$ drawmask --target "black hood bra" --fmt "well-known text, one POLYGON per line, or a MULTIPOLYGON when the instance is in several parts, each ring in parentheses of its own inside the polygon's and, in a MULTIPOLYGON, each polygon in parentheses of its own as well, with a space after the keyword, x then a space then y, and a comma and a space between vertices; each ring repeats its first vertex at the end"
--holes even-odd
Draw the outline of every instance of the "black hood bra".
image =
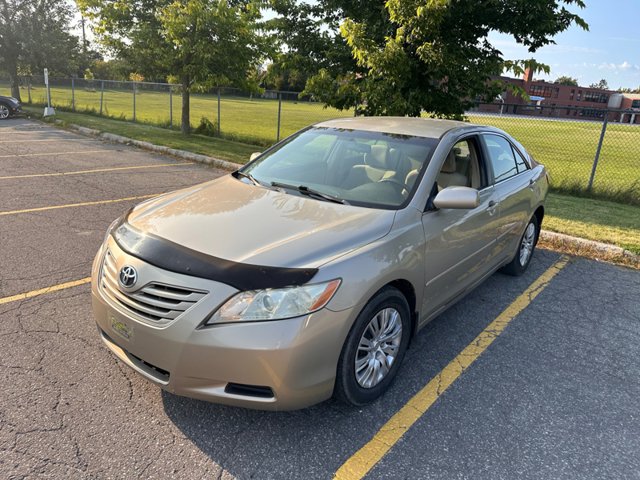
POLYGON ((141 232, 130 225, 127 221, 130 211, 113 230, 112 236, 123 251, 154 266, 173 272, 207 279, 226 284, 241 291, 304 285, 311 280, 317 272, 318 268, 292 268, 256 265, 231 261, 202 253, 154 235, 141 232))

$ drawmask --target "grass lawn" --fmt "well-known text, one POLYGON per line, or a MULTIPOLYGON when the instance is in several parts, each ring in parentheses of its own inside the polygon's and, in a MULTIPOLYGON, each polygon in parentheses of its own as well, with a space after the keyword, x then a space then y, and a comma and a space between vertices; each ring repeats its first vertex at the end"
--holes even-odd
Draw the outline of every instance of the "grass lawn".
MULTIPOLYGON (((501 129, 512 135, 522 143, 537 160, 548 168, 554 189, 581 190, 588 185, 594 158, 600 136, 602 125, 596 122, 547 120, 528 117, 504 117, 480 115, 470 115, 470 120, 475 123, 491 125, 501 129)), ((622 125, 610 123, 607 129, 595 177, 593 188, 595 193, 605 193, 614 198, 618 195, 625 200, 634 199, 640 205, 640 126, 622 125)))
POLYGON ((553 193, 548 196, 546 207, 546 212, 542 227, 547 230, 615 245, 619 246, 640 255, 640 207, 621 204, 607 201, 575 197, 553 193))
MULTIPOLYGON (((253 152, 260 151, 262 147, 254 145, 200 135, 184 136, 178 131, 145 124, 135 123, 84 114, 56 111, 56 118, 66 123, 74 124, 156 144, 207 155, 242 164, 246 163, 253 152)), ((25 110, 37 116, 41 115, 42 111, 40 107, 25 106, 25 110)))
MULTIPOLYGON (((278 111, 278 101, 271 99, 250 99, 246 97, 222 96, 220 126, 223 136, 230 139, 266 146, 276 142, 277 135, 278 111)), ((175 92, 172 96, 172 109, 170 109, 170 97, 169 92, 143 90, 136 93, 136 121, 162 126, 169 126, 172 113, 174 127, 180 125, 181 107, 181 96, 175 92)), ((341 111, 331 108, 325 108, 321 103, 282 101, 280 138, 283 138, 313 123, 333 118, 353 116, 353 110, 341 111)), ((102 115, 125 120, 133 120, 133 90, 128 90, 104 88, 102 115)), ((196 127, 204 117, 215 123, 217 119, 217 96, 209 94, 191 94, 191 124, 196 127)), ((74 95, 76 111, 89 111, 100 113, 100 84, 96 81, 96 88, 91 90, 76 88, 74 95)), ((51 87, 52 106, 71 110, 72 100, 71 87, 51 87)), ((39 104, 46 104, 46 91, 44 87, 31 89, 32 103, 39 104)), ((0 85, 0 94, 8 93, 7 85, 0 85)), ((21 93, 26 103, 27 92, 24 88, 21 93)))

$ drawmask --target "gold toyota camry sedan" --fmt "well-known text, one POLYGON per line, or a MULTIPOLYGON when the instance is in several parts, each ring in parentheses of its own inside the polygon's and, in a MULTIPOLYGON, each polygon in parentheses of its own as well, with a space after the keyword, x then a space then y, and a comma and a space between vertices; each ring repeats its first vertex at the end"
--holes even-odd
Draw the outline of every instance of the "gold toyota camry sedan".
POLYGON ((133 208, 111 225, 92 267, 92 302, 99 333, 107 348, 137 373, 174 394, 249 408, 282 410, 306 407, 334 396, 354 406, 370 403, 387 390, 400 368, 412 335, 498 269, 517 276, 529 266, 543 218, 548 179, 545 171, 514 138, 495 128, 450 121, 417 118, 367 117, 332 120, 312 125, 257 155, 240 170, 203 184, 158 196, 133 208))

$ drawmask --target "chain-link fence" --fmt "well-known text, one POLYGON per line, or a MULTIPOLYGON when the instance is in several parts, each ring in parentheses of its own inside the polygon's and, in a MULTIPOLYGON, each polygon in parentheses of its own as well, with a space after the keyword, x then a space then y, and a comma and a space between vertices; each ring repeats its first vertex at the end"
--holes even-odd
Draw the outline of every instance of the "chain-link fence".
MULTIPOLYGON (((137 121, 165 126, 178 125, 180 120, 180 86, 163 83, 139 82, 126 82, 120 81, 49 77, 52 106, 64 110, 94 114, 131 121, 137 121)), ((47 103, 47 92, 43 77, 32 76, 20 78, 20 89, 22 102, 43 105, 47 103)), ((10 93, 9 82, 0 80, 0 95, 10 93)))
POLYGON ((267 146, 311 124, 328 119, 355 115, 353 110, 342 111, 326 107, 322 104, 300 96, 298 92, 274 91, 268 90, 258 93, 253 93, 233 88, 219 88, 203 94, 196 93, 191 95, 191 122, 197 130, 202 125, 201 129, 213 129, 217 135, 227 138, 267 146))
MULTIPOLYGON (((190 123, 197 132, 255 144, 267 146, 310 124, 327 119, 355 115, 353 110, 339 111, 307 98, 300 98, 298 92, 264 91, 256 94, 233 88, 220 88, 204 93, 192 93, 190 104, 190 123)), ((52 107, 64 110, 95 114, 125 120, 142 122, 163 126, 179 127, 181 119, 181 86, 163 83, 131 82, 61 78, 49 77, 52 107)), ((46 88, 43 77, 32 76, 21 78, 21 95, 23 103, 46 104, 46 88)), ((0 78, 0 95, 10 95, 10 89, 8 80, 0 78)))
POLYGON ((549 169, 552 185, 555 189, 572 193, 591 194, 627 203, 640 204, 640 124, 635 122, 634 112, 640 117, 640 112, 571 107, 543 107, 516 105, 480 104, 475 110, 467 112, 467 116, 472 123, 495 126, 512 135, 525 146, 532 155, 549 169))

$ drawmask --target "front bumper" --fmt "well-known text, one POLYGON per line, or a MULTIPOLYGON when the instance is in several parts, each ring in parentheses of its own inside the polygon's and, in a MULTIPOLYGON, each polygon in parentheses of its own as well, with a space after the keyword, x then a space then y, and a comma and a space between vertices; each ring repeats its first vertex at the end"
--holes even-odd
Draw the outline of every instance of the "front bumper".
POLYGON ((273 410, 289 410, 301 408, 326 400, 332 395, 339 355, 352 321, 353 309, 334 312, 326 308, 311 315, 286 320, 222 324, 202 328, 202 321, 236 291, 227 285, 165 271, 147 264, 121 251, 112 238, 107 246, 117 259, 118 268, 125 264, 133 265, 143 278, 179 285, 189 282, 209 292, 201 301, 168 324, 160 327, 137 317, 106 294, 100 283, 103 252, 99 252, 92 273, 92 299, 94 315, 104 344, 122 361, 146 378, 172 393, 214 402, 251 408, 273 410))
POLYGON ((21 114, 23 113, 22 106, 20 103, 16 104, 12 103, 8 103, 7 106, 9 107, 10 115, 16 115, 21 114))

